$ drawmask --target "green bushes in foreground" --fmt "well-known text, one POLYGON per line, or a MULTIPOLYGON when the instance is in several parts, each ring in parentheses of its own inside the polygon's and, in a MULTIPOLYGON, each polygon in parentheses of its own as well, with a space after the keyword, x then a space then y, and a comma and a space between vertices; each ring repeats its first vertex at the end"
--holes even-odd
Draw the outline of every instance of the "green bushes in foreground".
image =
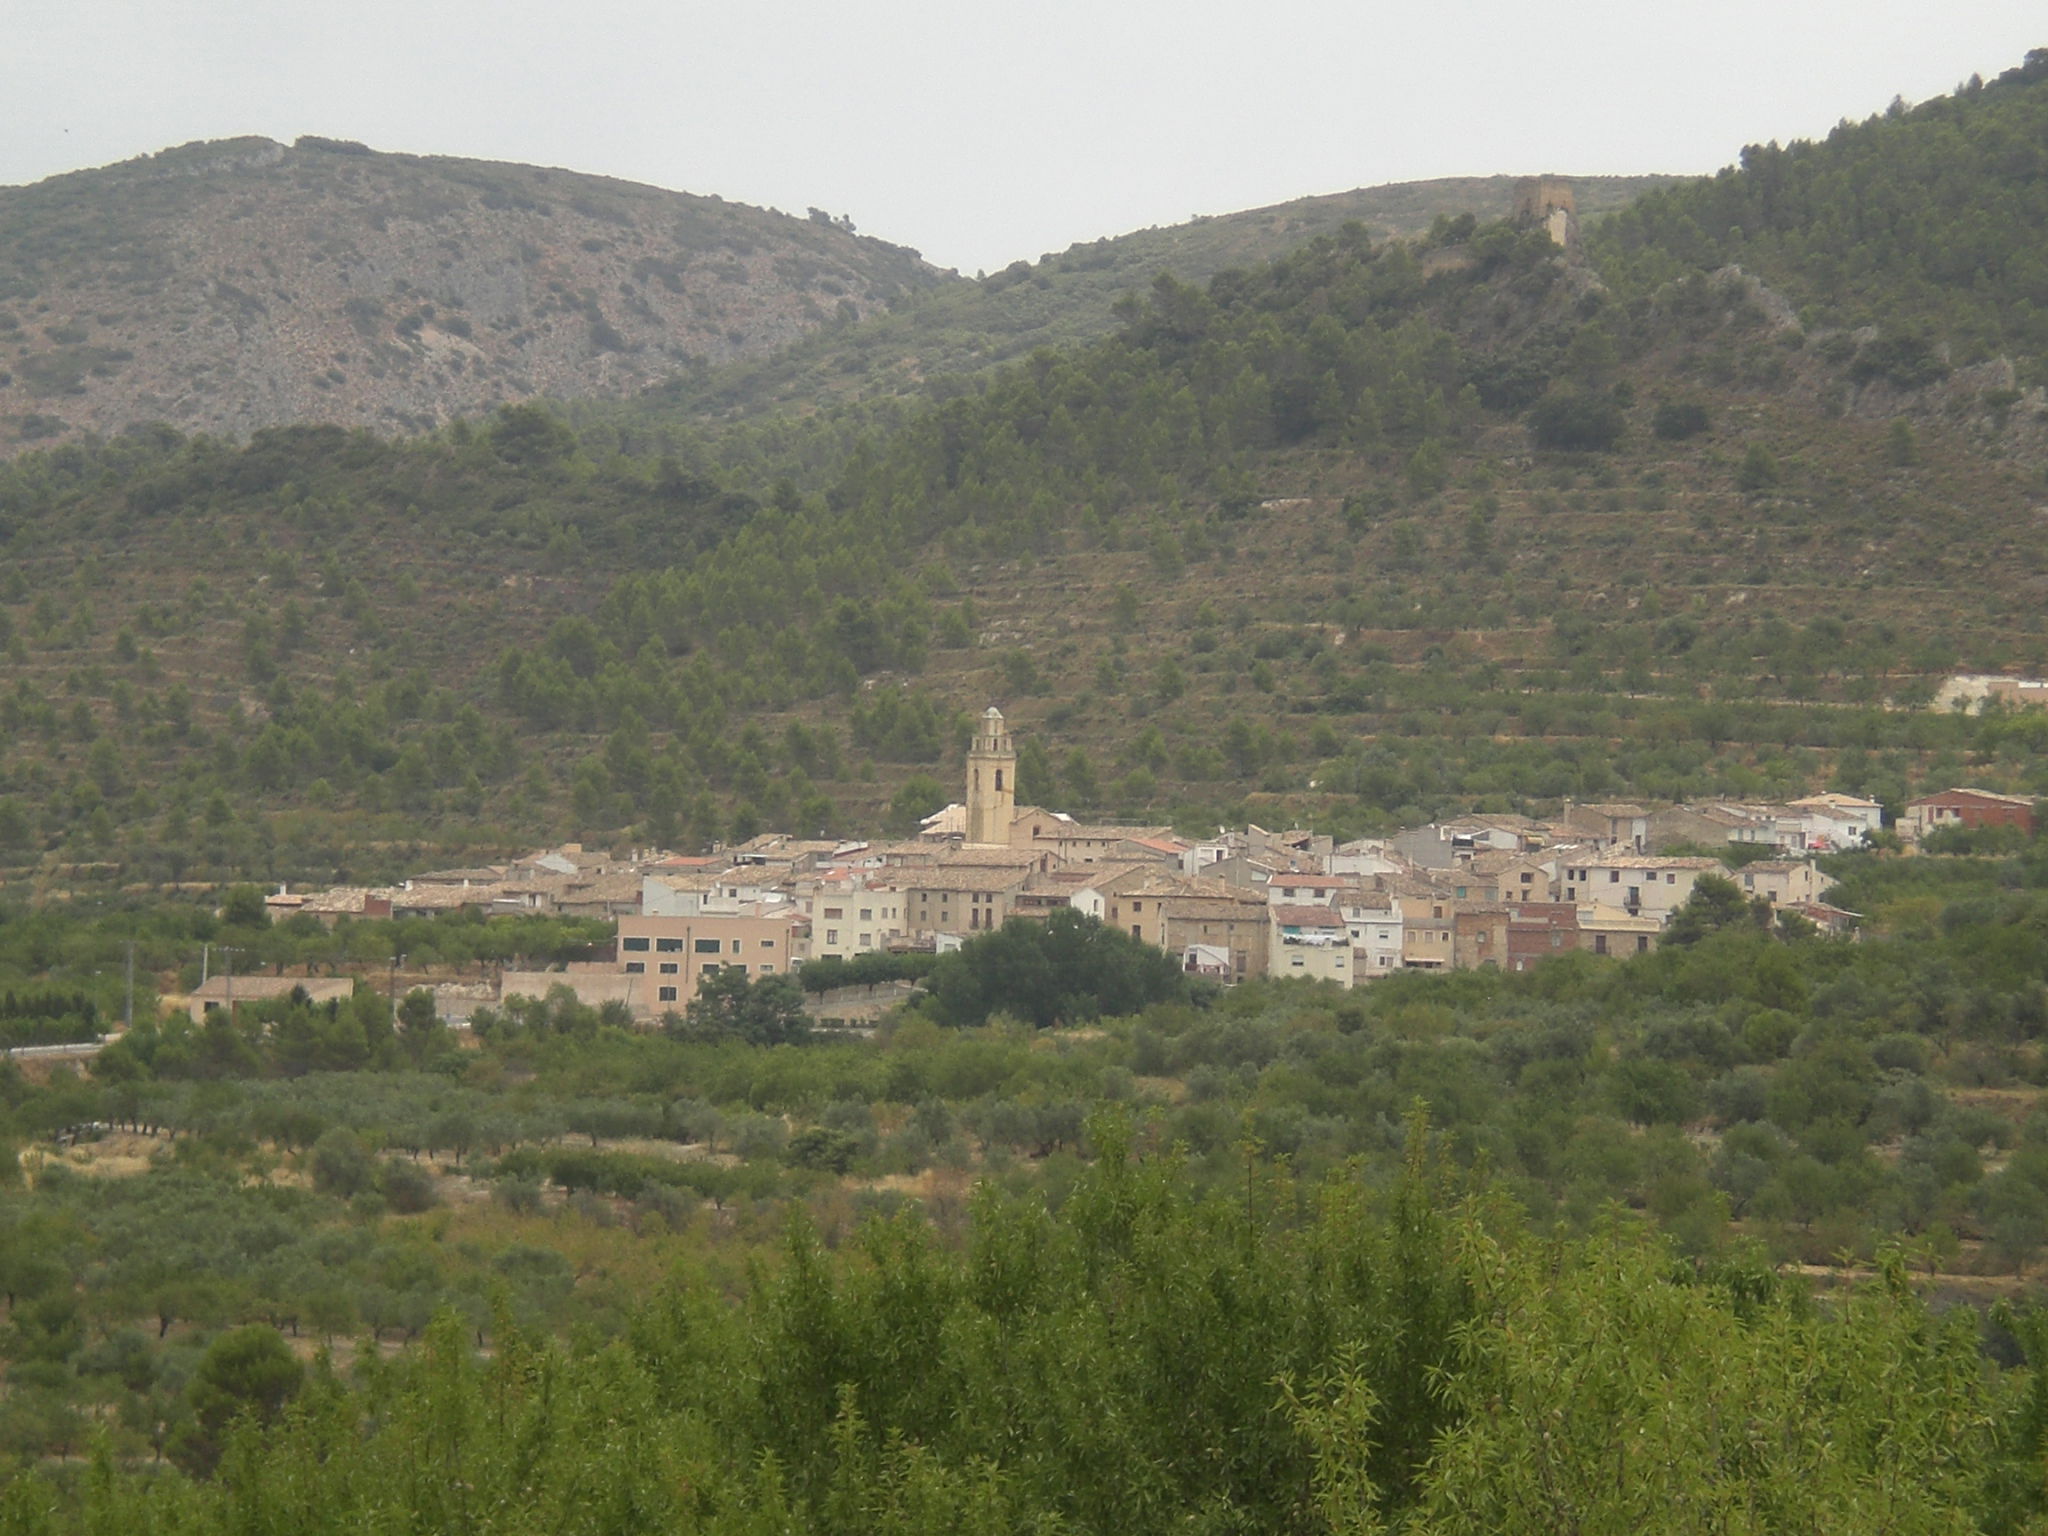
MULTIPOLYGON (((1174 1158, 1139 1159, 1115 1122, 1094 1127, 1104 1154, 1059 1209, 983 1191, 964 1252, 948 1248, 914 1215, 870 1222, 850 1249, 828 1253, 801 1220, 736 1305, 681 1280, 650 1299, 614 1339, 549 1345, 500 1320, 488 1358, 452 1314, 398 1360, 365 1359, 349 1383, 323 1355, 302 1384, 271 1371, 291 1405, 251 1401, 209 1478, 78 1465, 17 1474, 0 1497, 4 1536, 172 1532, 885 1532, 1872 1531, 2022 1530, 2042 1514, 2042 1408, 2032 1369, 1987 1364, 1974 1312, 1931 1313, 1888 1257, 1871 1283, 1822 1301, 1758 1264, 1680 1264, 1656 1238, 1619 1221, 1582 1240, 1543 1240, 1484 1190, 1454 1191, 1433 1168, 1422 1123, 1410 1122, 1406 1169, 1380 1189, 1347 1172, 1313 1184, 1255 1166, 1234 1196, 1194 1195, 1174 1158)), ((2036 1341, 2040 1329, 2024 1318, 2003 1340, 2036 1341)))

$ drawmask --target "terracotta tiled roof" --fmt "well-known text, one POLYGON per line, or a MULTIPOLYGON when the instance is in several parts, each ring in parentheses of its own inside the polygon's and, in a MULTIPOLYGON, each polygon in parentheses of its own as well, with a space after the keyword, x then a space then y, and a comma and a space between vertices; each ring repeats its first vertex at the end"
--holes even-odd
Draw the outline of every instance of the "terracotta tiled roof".
POLYGON ((1586 856, 1577 860, 1581 865, 1605 869, 1637 869, 1657 871, 1718 870, 1724 868, 1717 859, 1689 856, 1669 856, 1629 853, 1606 853, 1586 856))
POLYGON ((905 891, 962 892, 990 893, 1022 889, 1031 873, 1027 868, 971 866, 955 866, 942 869, 906 871, 901 881, 905 891))

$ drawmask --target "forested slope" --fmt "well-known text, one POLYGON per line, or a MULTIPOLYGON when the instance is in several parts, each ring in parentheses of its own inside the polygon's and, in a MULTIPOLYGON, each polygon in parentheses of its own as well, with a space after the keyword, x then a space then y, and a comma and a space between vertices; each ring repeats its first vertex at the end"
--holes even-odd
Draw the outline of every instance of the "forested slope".
POLYGON ((2040 238, 2048 222, 2048 48, 1987 83, 1975 77, 1955 94, 1837 128, 1826 140, 1745 149, 1740 170, 1654 192, 1599 227, 1592 238, 1606 272, 1632 294, 1646 294, 1692 270, 1737 264, 1781 289, 1816 327, 1880 327, 1883 349, 1865 353, 1863 373, 1918 375, 2003 354, 2020 362, 2026 383, 2040 384, 2048 351, 2048 258, 2040 238))
MULTIPOLYGON (((1655 287, 1570 258, 1534 231, 1449 219, 1418 244, 1377 244, 1355 227, 1201 288, 1162 277, 1104 340, 1016 363, 938 406, 873 405, 716 431, 524 408, 408 441, 312 430, 268 434, 245 449, 151 433, 22 458, 0 478, 11 655, 0 847, 24 873, 114 858, 130 878, 386 870, 417 853, 561 832, 692 842, 765 824, 851 832, 904 821, 945 795, 965 712, 998 698, 1024 729, 1026 798, 1199 825, 1246 810, 1363 830, 1469 803, 1517 807, 1574 796, 1794 793, 1823 783, 1897 798, 1921 784, 1965 777, 2038 790, 2038 718, 1965 720, 1917 710, 1954 668, 2046 670, 2040 401, 1960 370, 1908 368, 1876 338, 1808 331, 1750 278, 1693 269, 1655 287)), ((1936 110, 1845 131, 1842 143, 1913 144, 1950 126, 1936 110)), ((1966 124, 2048 88, 2027 76, 1958 99, 1966 124)), ((1967 187, 1987 206, 2004 195, 1995 163, 1967 187)))
MULTIPOLYGON (((1375 240, 1419 238, 1441 219, 1468 217, 1491 223, 1513 214, 1519 177, 1496 175, 1393 184, 1316 197, 1080 243, 963 284, 941 287, 861 324, 808 337, 766 358, 684 369, 640 403, 650 412, 713 421, 843 402, 951 394, 968 378, 1039 349, 1095 340, 1117 328, 1117 303, 1167 272, 1184 282, 1204 284, 1219 272, 1262 264, 1348 224, 1361 224, 1375 240)), ((1676 177, 1569 177, 1582 221, 1590 224, 1676 177)))

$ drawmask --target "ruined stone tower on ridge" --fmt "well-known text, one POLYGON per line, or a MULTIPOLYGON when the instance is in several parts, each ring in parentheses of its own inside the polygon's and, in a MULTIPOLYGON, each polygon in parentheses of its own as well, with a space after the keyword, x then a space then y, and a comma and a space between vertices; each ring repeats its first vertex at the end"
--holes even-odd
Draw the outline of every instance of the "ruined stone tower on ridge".
POLYGON ((965 844, 981 846, 1008 846, 1015 807, 1016 751, 1001 712, 992 705, 985 711, 967 759, 966 816, 965 844))
POLYGON ((1570 181, 1562 177, 1546 175, 1527 179, 1518 184, 1516 191, 1515 216, 1517 220, 1540 224, 1546 229, 1554 243, 1563 248, 1577 245, 1578 225, 1574 192, 1570 181))

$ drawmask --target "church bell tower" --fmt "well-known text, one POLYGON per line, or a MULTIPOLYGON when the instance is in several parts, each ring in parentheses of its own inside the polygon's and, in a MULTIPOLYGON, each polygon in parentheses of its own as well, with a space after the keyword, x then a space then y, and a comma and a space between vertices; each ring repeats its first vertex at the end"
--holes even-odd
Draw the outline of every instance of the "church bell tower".
POLYGON ((1016 753, 1002 714, 993 705, 985 711, 967 759, 966 844, 980 846, 1009 846, 1011 824, 1014 816, 1016 753))

